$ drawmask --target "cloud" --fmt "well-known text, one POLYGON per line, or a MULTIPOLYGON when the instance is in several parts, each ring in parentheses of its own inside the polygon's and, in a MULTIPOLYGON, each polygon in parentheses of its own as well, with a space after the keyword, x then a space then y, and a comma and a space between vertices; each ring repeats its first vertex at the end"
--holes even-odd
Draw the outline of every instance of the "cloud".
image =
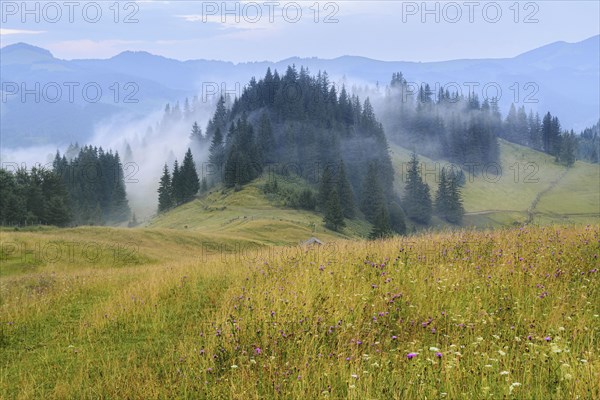
POLYGON ((41 34, 47 32, 45 31, 40 31, 28 30, 16 29, 0 28, 0 36, 11 35, 24 35, 41 34))
POLYGON ((218 24, 219 28, 223 30, 229 29, 242 30, 252 30, 267 29, 269 25, 274 25, 269 23, 268 19, 259 18, 256 22, 252 22, 253 19, 230 15, 222 17, 218 15, 208 15, 188 14, 186 15, 176 15, 176 17, 180 18, 187 22, 218 24))

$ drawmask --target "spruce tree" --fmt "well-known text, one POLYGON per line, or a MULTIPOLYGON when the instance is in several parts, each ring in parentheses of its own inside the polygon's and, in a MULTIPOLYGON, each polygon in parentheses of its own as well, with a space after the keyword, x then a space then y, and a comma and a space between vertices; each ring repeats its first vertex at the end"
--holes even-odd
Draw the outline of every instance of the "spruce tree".
POLYGON ((376 218, 382 207, 386 206, 386 199, 379 178, 378 170, 379 164, 376 162, 371 162, 368 166, 367 173, 363 182, 362 193, 361 210, 369 222, 374 223, 376 218))
POLYGON ((126 195, 124 176, 122 166, 120 162, 118 153, 115 153, 114 160, 114 169, 116 170, 114 184, 110 198, 110 207, 109 220, 117 222, 121 222, 128 221, 131 213, 126 195))
POLYGON ((408 164, 407 177, 403 202, 407 216, 416 221, 423 224, 427 224, 430 222, 432 211, 432 203, 428 185, 423 181, 420 175, 420 171, 418 159, 416 153, 413 153, 408 164))
POLYGON ((188 148, 183 161, 180 171, 181 179, 183 184, 182 189, 182 198, 183 202, 187 202, 193 199, 198 192, 200 188, 200 183, 195 164, 193 160, 193 156, 190 148, 188 148))
POLYGON ((337 184, 337 189, 340 197, 340 201, 344 217, 350 219, 354 218, 356 210, 354 199, 354 194, 346 173, 344 162, 345 161, 341 160, 339 168, 337 184))
POLYGON ((460 191, 460 185, 459 178, 457 174, 449 174, 447 178, 447 199, 446 220, 451 223, 459 225, 462 221, 464 214, 464 209, 462 201, 462 197, 460 191))
POLYGON ((197 144, 198 144, 202 143, 204 138, 202 134, 201 128, 199 126, 197 122, 194 122, 190 135, 190 139, 192 143, 197 144))
POLYGON ((163 174, 161 177, 158 190, 158 212, 163 212, 169 210, 173 205, 172 194, 171 179, 167 164, 165 164, 163 170, 163 174))
POLYGON ((330 193, 324 218, 324 220, 326 227, 335 231, 338 231, 344 227, 345 223, 343 214, 340 202, 340 198, 336 188, 334 186, 330 193))
POLYGON ((388 209, 384 202, 382 203, 379 208, 376 214, 372 229, 369 236, 372 239, 379 239, 388 237, 392 236, 392 230, 390 226, 388 209))
POLYGON ((395 232, 402 235, 406 233, 407 229, 406 224, 404 213, 399 203, 395 201, 391 201, 388 207, 389 211, 390 225, 391 229, 395 232))
POLYGON ((173 170, 171 181, 171 194, 172 202, 173 206, 177 206, 183 203, 184 196, 183 181, 181 172, 179 167, 178 160, 175 160, 173 170))
POLYGON ((571 133, 565 132, 562 136, 560 143, 561 143, 560 150, 560 156, 559 154, 560 162, 568 167, 572 167, 576 160, 576 155, 578 143, 577 142, 577 138, 572 130, 571 133))
POLYGON ((445 168, 442 168, 440 175, 440 178, 434 204, 435 211, 437 215, 445 220, 449 209, 449 205, 448 182, 446 176, 445 168))
POLYGON ((214 182, 219 182, 222 178, 222 173, 224 165, 225 159, 225 148, 223 140, 223 136, 220 128, 217 128, 212 138, 211 145, 209 151, 209 162, 211 165, 212 173, 212 177, 214 182))
POLYGON ((328 208, 329 200, 331 197, 331 193, 334 187, 334 178, 332 168, 330 165, 326 165, 322 174, 321 179, 318 196, 318 204, 320 209, 325 212, 328 208))
POLYGON ((258 146, 258 150, 260 155, 261 162, 266 163, 271 163, 275 162, 274 152, 276 146, 275 139, 271 122, 269 118, 266 113, 263 113, 259 122, 258 134, 257 136, 258 146))

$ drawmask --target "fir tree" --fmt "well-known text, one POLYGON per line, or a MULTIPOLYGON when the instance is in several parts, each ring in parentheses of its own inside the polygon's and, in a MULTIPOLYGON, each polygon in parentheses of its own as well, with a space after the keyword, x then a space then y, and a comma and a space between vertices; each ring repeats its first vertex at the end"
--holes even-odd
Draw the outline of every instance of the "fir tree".
POLYGON ((368 167, 367 173, 363 185, 361 206, 361 210, 369 222, 374 223, 375 220, 382 208, 386 208, 386 199, 379 179, 378 168, 379 164, 375 162, 371 162, 368 167))
POLYGON ((389 209, 390 226, 393 231, 401 235, 405 234, 407 230, 404 213, 400 204, 395 201, 391 201, 388 207, 389 209))
POLYGON ((434 205, 436 214, 442 218, 446 218, 449 209, 449 205, 448 182, 446 176, 445 168, 442 168, 439 181, 438 188, 436 193, 434 205))
POLYGON ((202 134, 201 128, 199 126, 197 122, 194 122, 190 135, 190 139, 192 143, 199 144, 203 142, 204 138, 202 134))
POLYGON ((337 189, 340 197, 340 201, 344 217, 350 219, 354 218, 356 210, 355 209, 354 194, 346 173, 344 162, 342 159, 340 163, 337 182, 337 189))
POLYGON ((379 208, 376 214, 372 229, 369 236, 372 239, 377 239, 384 238, 392 236, 392 230, 390 226, 389 218, 389 214, 386 204, 382 203, 379 208))
POLYGON ((167 164, 165 164, 163 170, 163 174, 161 177, 158 190, 158 212, 163 212, 169 210, 173 205, 171 179, 167 164))
POLYGON ((322 211, 326 211, 328 207, 329 201, 334 187, 334 178, 332 168, 330 165, 326 165, 322 174, 320 184, 318 198, 318 205, 322 211))
POLYGON ((258 151, 260 152, 260 156, 261 162, 266 163, 271 163, 275 162, 274 151, 276 146, 275 139, 272 126, 269 118, 266 113, 263 113, 259 122, 258 135, 257 134, 258 146, 258 151))
POLYGON ((345 225, 344 217, 342 211, 339 195, 336 188, 334 186, 330 193, 324 218, 324 220, 326 227, 335 231, 341 230, 345 225))
POLYGON ((187 202, 193 199, 198 192, 200 188, 200 183, 195 164, 193 160, 193 156, 190 148, 189 147, 186 153, 180 170, 180 174, 182 182, 182 201, 187 202))
POLYGON ((413 153, 408 164, 407 177, 403 202, 408 217, 422 224, 427 224, 430 222, 432 210, 432 204, 428 185, 423 181, 420 175, 420 171, 418 159, 415 152, 413 153))
POLYGON ((209 151, 209 162, 211 166, 213 179, 215 181, 220 181, 223 168, 225 160, 225 149, 223 141, 223 136, 220 128, 217 128, 212 138, 211 145, 209 151))
POLYGON ((177 206, 183 203, 184 195, 183 181, 181 172, 179 167, 178 160, 175 160, 173 168, 173 171, 171 179, 171 197, 173 206, 177 206))

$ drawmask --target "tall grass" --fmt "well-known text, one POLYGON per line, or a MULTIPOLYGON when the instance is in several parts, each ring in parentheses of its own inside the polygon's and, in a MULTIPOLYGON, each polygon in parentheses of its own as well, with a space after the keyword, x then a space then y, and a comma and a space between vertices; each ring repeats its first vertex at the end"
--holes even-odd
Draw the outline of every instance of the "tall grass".
MULTIPOLYGON (((600 326, 600 288, 598 270, 600 227, 554 227, 478 232, 467 231, 432 234, 372 242, 341 241, 314 248, 263 248, 252 252, 217 254, 198 258, 192 234, 171 232, 162 242, 154 231, 138 231, 138 262, 126 265, 70 266, 47 264, 1 277, 0 395, 5 398, 241 398, 469 399, 502 398, 531 399, 600 398, 600 365, 598 337, 600 326)), ((29 233, 11 233, 10 240, 47 240, 29 233)), ((104 237, 99 227, 83 236, 104 237)))

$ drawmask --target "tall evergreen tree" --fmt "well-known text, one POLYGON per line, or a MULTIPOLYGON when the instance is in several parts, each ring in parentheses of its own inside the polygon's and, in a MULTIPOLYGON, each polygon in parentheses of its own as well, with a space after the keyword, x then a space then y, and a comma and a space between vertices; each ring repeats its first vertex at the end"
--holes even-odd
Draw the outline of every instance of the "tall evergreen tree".
POLYGON ((574 132, 572 131, 570 132, 564 132, 560 141, 561 144, 559 157, 561 162, 568 167, 572 167, 576 161, 577 147, 578 146, 577 139, 574 132))
POLYGON ((322 174, 319 188, 318 199, 318 204, 320 209, 325 212, 327 209, 332 190, 335 187, 334 182, 334 177, 332 168, 330 165, 326 165, 322 174))
POLYGON ((114 182, 114 186, 110 200, 110 210, 109 219, 113 221, 122 222, 128 221, 130 216, 131 212, 126 195, 124 176, 122 166, 120 162, 118 153, 115 153, 114 158, 114 165, 115 171, 113 176, 115 177, 114 182))
POLYGON ((173 205, 171 179, 168 167, 165 163, 163 170, 163 174, 161 177, 158 190, 158 211, 163 212, 169 210, 173 205))
POLYGON ((212 170, 212 178, 214 182, 218 182, 222 179, 222 175, 225 159, 225 148, 223 140, 223 136, 220 128, 217 128, 214 133, 209 151, 209 162, 211 166, 212 170))
POLYGON ((448 222, 455 224, 461 224, 464 214, 464 210, 462 201, 462 197, 460 191, 460 185, 457 174, 449 174, 447 180, 448 178, 448 186, 447 190, 448 198, 448 205, 446 211, 446 218, 448 222))
POLYGON ((439 181, 438 187, 435 198, 434 207, 436 214, 445 219, 449 209, 448 181, 447 183, 445 168, 442 168, 439 181))
POLYGON ((330 193, 324 218, 324 221, 327 228, 337 231, 341 230, 345 225, 344 218, 340 202, 340 198, 336 187, 333 187, 330 193))
POLYGON ((187 202, 193 199, 198 192, 200 188, 200 183, 195 164, 193 160, 193 156, 190 148, 189 147, 186 153, 180 170, 180 174, 183 185, 183 191, 182 196, 183 202, 187 202))
POLYGON ((260 154, 260 158, 263 163, 271 163, 275 162, 275 157, 274 153, 276 146, 275 139, 271 122, 267 114, 263 113, 259 122, 258 132, 257 136, 258 144, 258 150, 260 154))
POLYGON ((440 180, 437 192, 436 194, 435 205, 436 214, 441 218, 453 224, 461 224, 464 213, 460 189, 459 175, 454 173, 446 173, 445 168, 443 168, 440 175, 440 180))
POLYGON ((171 179, 171 194, 172 202, 173 206, 178 206, 184 202, 185 192, 183 179, 177 158, 174 163, 172 176, 171 179))
POLYGON ((408 217, 422 224, 427 224, 430 222, 432 211, 432 203, 428 185, 421 178, 418 159, 415 153, 413 153, 408 164, 407 173, 407 180, 405 188, 405 194, 403 200, 404 207, 408 217))
POLYGON ((350 219, 354 218, 356 212, 356 208, 354 200, 354 194, 346 173, 345 165, 343 160, 341 160, 338 172, 337 183, 337 190, 340 197, 340 201, 344 217, 350 219))
POLYGON ((203 142, 204 138, 202 134, 202 131, 197 122, 195 121, 193 125, 192 124, 192 129, 190 135, 190 139, 193 143, 197 144, 201 144, 203 142))
POLYGON ((374 223, 377 216, 381 209, 387 207, 385 195, 379 179, 378 166, 380 165, 376 162, 371 162, 368 167, 363 185, 361 206, 361 210, 369 222, 374 223))
POLYGON ((377 239, 384 238, 392 236, 392 230, 390 226, 390 221, 388 209, 385 203, 381 203, 377 212, 373 225, 372 229, 369 236, 372 239, 377 239))

